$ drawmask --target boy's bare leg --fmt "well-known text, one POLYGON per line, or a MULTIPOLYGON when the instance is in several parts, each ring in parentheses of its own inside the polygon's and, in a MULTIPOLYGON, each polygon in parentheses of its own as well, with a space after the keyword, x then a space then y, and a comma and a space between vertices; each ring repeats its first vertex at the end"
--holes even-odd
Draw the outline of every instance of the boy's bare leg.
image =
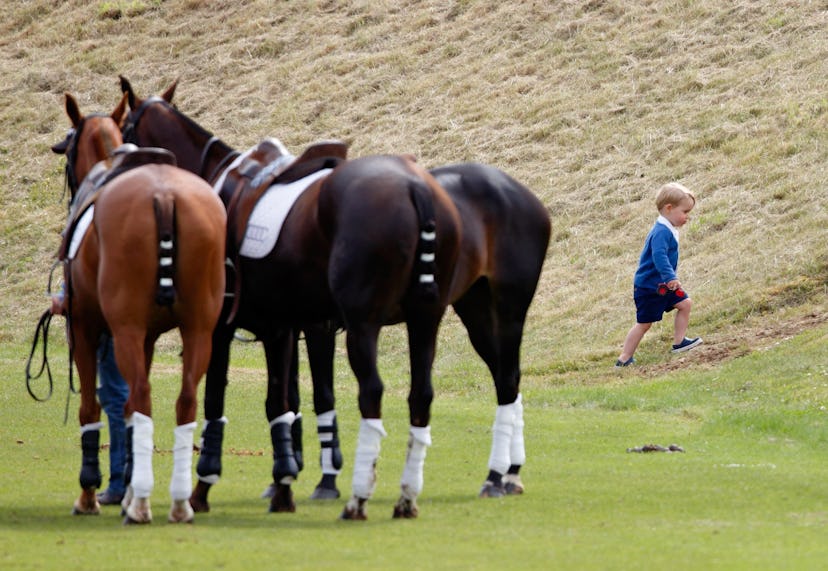
POLYGON ((676 312, 674 326, 674 344, 678 345, 684 340, 689 324, 690 314, 692 306, 692 300, 688 298, 681 302, 675 305, 676 312))
POLYGON ((626 336, 619 360, 625 362, 633 355, 646 332, 650 329, 652 323, 636 323, 630 330, 626 336))

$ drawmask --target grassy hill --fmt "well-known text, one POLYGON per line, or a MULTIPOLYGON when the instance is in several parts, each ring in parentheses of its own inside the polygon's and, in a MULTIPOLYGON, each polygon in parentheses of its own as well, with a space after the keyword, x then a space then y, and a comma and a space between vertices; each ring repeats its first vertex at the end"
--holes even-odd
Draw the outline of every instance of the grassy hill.
MULTIPOLYGON (((496 164, 533 188, 549 208, 554 236, 524 342, 525 374, 545 379, 607 374, 634 316, 630 282, 644 236, 655 217, 654 192, 664 181, 679 180, 697 193, 699 204, 683 234, 680 277, 695 301, 690 333, 705 337, 703 349, 670 361, 666 351, 673 325, 668 321, 648 334, 638 354, 645 374, 676 366, 703 365, 748 352, 790 332, 826 321, 828 266, 826 188, 828 169, 828 2, 771 1, 689 2, 684 0, 519 2, 461 0, 423 2, 299 0, 289 2, 172 0, 103 2, 34 0, 7 5, 0 23, 0 301, 0 341, 26 344, 37 315, 46 307, 45 280, 64 223, 63 160, 49 151, 70 125, 63 109, 63 91, 75 94, 84 112, 111 111, 119 97, 117 74, 126 75, 141 96, 158 93, 177 77, 181 79, 176 98, 179 108, 235 147, 246 148, 268 135, 279 137, 295 152, 317 139, 338 138, 350 142, 352 155, 410 151, 428 166, 468 160, 496 164)), ((441 338, 440 357, 450 364, 455 340, 467 344, 455 318, 450 318, 441 338)))

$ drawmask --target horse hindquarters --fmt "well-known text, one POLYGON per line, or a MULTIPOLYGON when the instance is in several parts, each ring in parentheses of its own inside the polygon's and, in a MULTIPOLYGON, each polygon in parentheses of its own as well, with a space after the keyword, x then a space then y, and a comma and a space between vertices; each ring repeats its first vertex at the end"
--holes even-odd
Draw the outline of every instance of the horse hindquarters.
POLYGON ((408 326, 411 363, 411 391, 409 397, 412 432, 416 437, 402 483, 407 504, 400 509, 406 518, 416 516, 415 499, 420 490, 425 448, 429 440, 420 429, 428 429, 432 396, 431 373, 437 329, 448 299, 448 284, 440 283, 440 276, 448 280, 457 257, 457 248, 460 232, 457 213, 443 191, 426 172, 411 162, 398 157, 373 157, 356 160, 338 168, 325 182, 320 200, 320 219, 332 229, 329 281, 332 294, 345 320, 349 363, 359 383, 359 405, 362 419, 355 456, 352 496, 341 515, 345 519, 365 519, 365 503, 373 493, 375 482, 374 466, 379 456, 381 438, 385 435, 381 417, 382 380, 377 370, 377 338, 382 325, 406 320, 408 326), (422 247, 422 240, 433 242, 428 248, 422 247), (431 295, 420 286, 428 284, 431 295))
MULTIPOLYGON (((178 323, 182 339, 182 380, 181 391, 176 402, 176 414, 177 426, 174 431, 173 471, 170 483, 170 493, 173 503, 168 518, 169 522, 190 522, 193 518, 193 510, 189 503, 192 490, 192 456, 197 404, 196 393, 198 384, 208 368, 211 359, 213 335, 222 306, 225 287, 224 258, 225 216, 224 208, 209 188, 189 173, 179 170, 175 173, 182 178, 198 181, 198 186, 175 194, 175 232, 176 256, 174 284, 178 323)), ((164 274, 162 265, 158 274, 163 278, 164 274)))
POLYGON ((479 258, 480 274, 467 276, 473 281, 453 304, 454 308, 467 330, 474 348, 489 368, 496 388, 498 407, 495 418, 488 476, 480 495, 497 496, 507 493, 521 493, 523 489, 518 473, 525 460, 523 440, 523 406, 519 394, 520 371, 519 355, 526 316, 537 286, 549 241, 550 229, 549 215, 542 203, 525 187, 498 169, 480 164, 465 164, 434 169, 438 179, 444 183, 455 202, 462 205, 466 258, 479 258))

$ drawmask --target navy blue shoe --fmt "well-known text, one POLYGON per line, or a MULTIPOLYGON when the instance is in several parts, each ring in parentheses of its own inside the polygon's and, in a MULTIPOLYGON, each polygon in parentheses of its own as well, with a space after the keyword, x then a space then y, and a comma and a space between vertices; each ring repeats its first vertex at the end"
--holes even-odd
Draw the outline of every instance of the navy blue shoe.
POLYGON ((626 367, 634 364, 636 360, 632 357, 631 357, 626 361, 622 362, 620 359, 616 361, 615 368, 617 368, 626 367))
POLYGON ((687 351, 696 347, 704 341, 699 337, 690 339, 690 338, 685 337, 681 343, 672 345, 671 353, 679 353, 687 351))

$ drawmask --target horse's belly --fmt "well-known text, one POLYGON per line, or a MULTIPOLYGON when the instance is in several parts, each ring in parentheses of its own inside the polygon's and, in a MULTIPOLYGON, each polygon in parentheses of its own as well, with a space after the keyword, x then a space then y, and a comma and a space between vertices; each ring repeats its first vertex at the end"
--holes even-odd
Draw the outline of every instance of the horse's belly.
POLYGON ((296 270, 284 269, 280 271, 269 268, 265 271, 255 271, 255 265, 247 265, 243 263, 242 282, 237 323, 255 332, 252 327, 263 328, 291 326, 303 322, 316 322, 328 320, 335 316, 335 306, 328 290, 324 276, 310 276, 304 271, 300 276, 296 270))

